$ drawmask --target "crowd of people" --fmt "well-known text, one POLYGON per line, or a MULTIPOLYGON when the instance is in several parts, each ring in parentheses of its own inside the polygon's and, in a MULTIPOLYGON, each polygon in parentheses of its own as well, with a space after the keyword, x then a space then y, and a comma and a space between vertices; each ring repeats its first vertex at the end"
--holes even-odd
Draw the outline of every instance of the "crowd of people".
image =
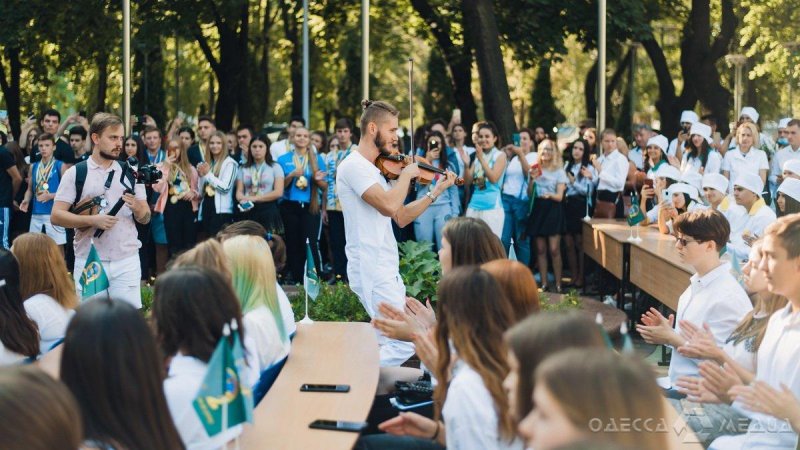
POLYGON ((722 139, 712 119, 687 111, 681 118, 682 133, 673 141, 643 125, 635 129, 635 145, 630 149, 614 130, 583 129, 578 139, 563 148, 542 129, 523 129, 505 144, 492 122, 475 123, 470 139, 459 120, 438 121, 415 130, 414 149, 399 134, 398 111, 386 102, 366 102, 358 128, 346 117, 335 122, 335 135, 309 130, 301 118, 290 119, 285 136, 274 141, 244 124, 228 134, 217 130, 212 117, 200 116, 195 130, 176 117, 163 132, 149 116, 137 133, 126 136, 121 118, 100 112, 89 121, 77 114, 61 123, 58 111, 45 111, 38 125, 29 119, 18 142, 6 135, 0 152, 4 250, 0 250, 0 392, 0 448, 52 449, 221 448, 243 433, 241 424, 209 437, 192 405, 225 326, 235 322, 244 343, 246 366, 239 379, 260 400, 271 385, 263 374, 280 368, 292 352, 295 317, 281 283, 303 280, 307 244, 317 267, 332 280, 346 280, 371 317, 380 340, 381 394, 392 392, 395 380, 434 379, 432 414, 406 412, 370 420, 382 433, 362 435, 357 448, 413 448, 558 449, 601 443, 606 448, 667 449, 667 408, 675 406, 710 448, 795 448, 800 422, 796 321, 800 300, 800 119, 781 120, 777 144, 757 129, 758 112, 745 107, 732 134, 722 139), (645 341, 675 348, 667 379, 661 381, 641 359, 606 348, 600 327, 582 313, 541 313, 539 292, 585 284, 580 225, 584 216, 624 218, 637 201, 647 222, 676 237, 677 253, 695 272, 673 316, 651 308, 636 328, 645 341), (407 297, 399 272, 398 239, 428 241, 442 264, 436 305, 407 297), (83 294, 85 265, 96 254, 109 280, 108 291, 87 299, 83 294), (60 352, 59 382, 29 366, 52 351, 60 352), (377 161, 394 154, 412 155, 391 183, 377 161), (155 276, 151 314, 142 316, 140 282, 155 276), (645 425, 601 432, 625 417, 645 425), (425 168, 421 161, 437 170, 429 183, 414 182, 425 168), (420 369, 403 366, 415 354, 421 362, 420 369), (36 402, 36 414, 20 400, 36 402))

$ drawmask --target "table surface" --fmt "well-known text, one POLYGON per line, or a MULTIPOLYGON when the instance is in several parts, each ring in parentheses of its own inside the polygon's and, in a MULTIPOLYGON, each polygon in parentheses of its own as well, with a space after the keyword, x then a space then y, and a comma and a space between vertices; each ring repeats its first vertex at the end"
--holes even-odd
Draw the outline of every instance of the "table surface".
POLYGON ((375 332, 368 323, 317 322, 310 325, 299 324, 287 362, 275 383, 254 412, 254 426, 247 425, 240 441, 243 449, 351 449, 359 434, 346 432, 309 429, 309 424, 318 419, 354 421, 365 421, 373 402, 379 377, 379 363, 378 346, 375 332), (347 384, 352 387, 349 393, 322 393, 300 392, 300 385, 305 384, 347 384))

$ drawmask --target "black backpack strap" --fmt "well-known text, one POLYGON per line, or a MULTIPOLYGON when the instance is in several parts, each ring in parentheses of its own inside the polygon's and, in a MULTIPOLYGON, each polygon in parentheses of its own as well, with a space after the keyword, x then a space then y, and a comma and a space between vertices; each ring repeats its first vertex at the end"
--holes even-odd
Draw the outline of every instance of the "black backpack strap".
POLYGON ((88 171, 88 165, 86 160, 80 162, 75 165, 76 172, 75 179, 76 194, 75 199, 73 203, 73 207, 78 204, 81 198, 85 182, 87 177, 88 171))

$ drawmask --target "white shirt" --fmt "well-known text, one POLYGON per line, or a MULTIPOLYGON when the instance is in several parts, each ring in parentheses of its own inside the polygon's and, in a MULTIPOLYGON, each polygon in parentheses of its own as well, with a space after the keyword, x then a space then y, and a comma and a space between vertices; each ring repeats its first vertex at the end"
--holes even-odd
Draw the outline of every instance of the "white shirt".
POLYGON ((21 364, 27 357, 7 349, 1 340, 0 342, 0 367, 21 364))
POLYGON ((732 196, 726 196, 718 206, 717 210, 721 212, 729 222, 731 233, 731 237, 740 236, 744 228, 748 214, 744 207, 737 204, 732 196))
POLYGON ((601 169, 598 177, 599 181, 597 188, 599 190, 604 190, 612 192, 619 192, 623 191, 629 170, 629 160, 616 149, 608 155, 603 155, 598 158, 601 165, 601 169))
POLYGON ((498 418, 493 399, 486 388, 480 375, 463 361, 457 360, 453 369, 453 376, 447 391, 447 395, 442 412, 446 428, 447 449, 460 450, 469 449, 496 450, 507 449, 522 450, 524 446, 517 437, 510 444, 501 438, 498 431, 498 418))
MULTIPOLYGON (((456 161, 459 175, 463 175, 465 166, 460 154, 457 148, 453 147, 453 153, 456 157, 456 161)), ((465 153, 468 157, 475 153, 475 148, 470 146, 464 145, 463 149, 465 153)))
POLYGON ((242 425, 235 426, 212 437, 209 437, 193 406, 193 402, 200 388, 207 371, 207 364, 195 358, 183 355, 179 351, 171 360, 168 376, 164 382, 165 397, 174 423, 187 450, 205 450, 220 449, 228 442, 240 435, 242 431, 242 425))
POLYGON ((372 305, 372 286, 399 276, 399 256, 397 244, 392 229, 391 218, 383 215, 375 208, 362 199, 363 193, 376 184, 385 191, 390 190, 390 185, 380 173, 379 169, 359 152, 353 152, 340 164, 337 173, 338 193, 344 216, 346 244, 345 249, 348 260, 347 272, 351 288, 365 304, 372 305))
MULTIPOLYGON (((214 188, 215 192, 214 199, 215 208, 217 214, 230 214, 234 212, 233 208, 235 187, 237 176, 238 163, 230 156, 223 159, 218 178, 211 169, 205 176, 200 178, 199 185, 202 187, 200 191, 201 196, 206 196, 204 186, 208 185, 214 188)), ((202 214, 203 202, 201 199, 199 217, 203 217, 202 214)))
MULTIPOLYGON (((678 139, 674 138, 670 143, 666 152, 667 156, 676 156, 677 151, 678 139)), ((685 148, 682 148, 682 155, 684 151, 685 153, 685 148)), ((684 140, 683 147, 685 147, 686 143, 684 140)))
POLYGON ((287 335, 285 341, 282 341, 280 333, 271 311, 265 305, 254 309, 243 316, 243 320, 246 339, 253 339, 254 348, 252 350, 258 363, 258 368, 259 372, 269 367, 274 363, 282 359, 288 355, 290 346, 289 336, 287 335))
MULTIPOLYGON (((566 191, 566 197, 579 195, 584 196, 590 196, 594 186, 594 182, 597 178, 597 172, 593 165, 590 164, 585 166, 592 176, 591 179, 580 177, 579 178, 581 165, 578 163, 574 164, 570 170, 573 176, 574 182, 569 182, 569 177, 568 179, 566 191)), ((567 169, 567 163, 564 164, 565 172, 567 169)))
POLYGON ((273 161, 277 161, 280 156, 287 153, 292 149, 292 145, 288 139, 284 139, 275 142, 271 144, 270 148, 270 152, 272 156, 273 161))
POLYGON ((296 330, 296 324, 294 315, 291 304, 286 294, 279 283, 276 281, 277 296, 286 333, 287 336, 291 336, 295 334, 296 330))
MULTIPOLYGON (((709 150, 707 161, 702 173, 703 174, 719 173, 722 165, 722 158, 718 151, 709 150)), ((702 160, 698 157, 689 158, 689 154, 685 152, 682 158, 680 170, 682 174, 693 172, 700 173, 700 169, 702 168, 702 160)))
POLYGON ((642 149, 638 146, 634 146, 628 153, 628 159, 636 166, 638 170, 643 170, 644 166, 644 157, 642 149))
MULTIPOLYGON (((502 193, 523 200, 528 199, 527 190, 528 184, 527 182, 528 176, 527 172, 523 174, 518 155, 509 162, 505 173, 504 182, 502 188, 502 193)), ((538 154, 535 152, 531 152, 525 155, 528 165, 535 164, 538 160, 538 154)))
MULTIPOLYGON (((680 320, 686 320, 701 328, 704 323, 708 324, 718 346, 722 346, 726 340, 735 329, 740 321, 752 308, 750 299, 734 277, 730 274, 731 268, 730 263, 721 263, 719 266, 702 276, 695 273, 690 279, 690 285, 679 298, 675 321, 675 332, 680 334, 680 320)), ((684 356, 677 352, 673 352, 668 372, 673 387, 680 376, 699 376, 698 361, 684 356)))
MULTIPOLYGON (((800 318, 797 313, 792 313, 792 305, 790 304, 784 308, 775 312, 769 320, 764 337, 757 353, 757 363, 755 379, 766 383, 781 392, 781 383, 788 386, 796 398, 800 396, 800 318)), ((721 450, 738 449, 795 449, 797 444, 797 434, 793 432, 787 422, 764 414, 751 412, 740 407, 751 419, 747 434, 717 438, 709 448, 721 450)), ((735 402, 734 407, 739 405, 735 402)))
POLYGON ((737 234, 731 233, 730 241, 734 256, 742 264, 747 260, 751 247, 745 243, 741 234, 748 233, 758 236, 763 236, 765 228, 777 219, 774 211, 766 205, 763 199, 759 199, 741 220, 740 230, 737 234))
POLYGON ((782 174, 782 167, 785 162, 794 159, 800 159, 800 148, 793 150, 791 146, 787 145, 779 150, 773 155, 769 177, 769 181, 775 185, 777 182, 777 176, 782 174))
POLYGON ((49 296, 44 294, 37 294, 24 301, 24 307, 28 315, 38 326, 40 337, 40 354, 46 354, 56 342, 64 338, 67 326, 75 312, 74 310, 66 309, 59 304, 56 300, 49 296))
POLYGON ((759 175, 759 170, 769 170, 769 165, 766 153, 762 150, 753 147, 744 155, 737 146, 735 149, 727 151, 722 162, 721 171, 729 171, 729 193, 733 193, 733 184, 739 173, 747 171, 759 175))

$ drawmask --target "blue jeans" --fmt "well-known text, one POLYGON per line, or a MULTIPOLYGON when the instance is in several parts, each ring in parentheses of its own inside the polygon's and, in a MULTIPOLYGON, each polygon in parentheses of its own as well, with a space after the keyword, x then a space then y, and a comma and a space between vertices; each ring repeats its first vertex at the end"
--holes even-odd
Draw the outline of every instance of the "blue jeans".
POLYGON ((530 241, 525 232, 528 215, 529 204, 528 200, 521 200, 509 195, 504 194, 501 196, 505 217, 501 241, 508 254, 510 247, 512 237, 514 240, 514 248, 518 261, 526 265, 530 265, 531 250, 530 245, 530 241))
POLYGON ((420 242, 425 241, 432 242, 435 246, 435 251, 441 248, 441 242, 442 230, 446 222, 453 217, 451 210, 450 204, 446 203, 435 204, 426 209, 414 222, 414 229, 416 241, 420 242))

